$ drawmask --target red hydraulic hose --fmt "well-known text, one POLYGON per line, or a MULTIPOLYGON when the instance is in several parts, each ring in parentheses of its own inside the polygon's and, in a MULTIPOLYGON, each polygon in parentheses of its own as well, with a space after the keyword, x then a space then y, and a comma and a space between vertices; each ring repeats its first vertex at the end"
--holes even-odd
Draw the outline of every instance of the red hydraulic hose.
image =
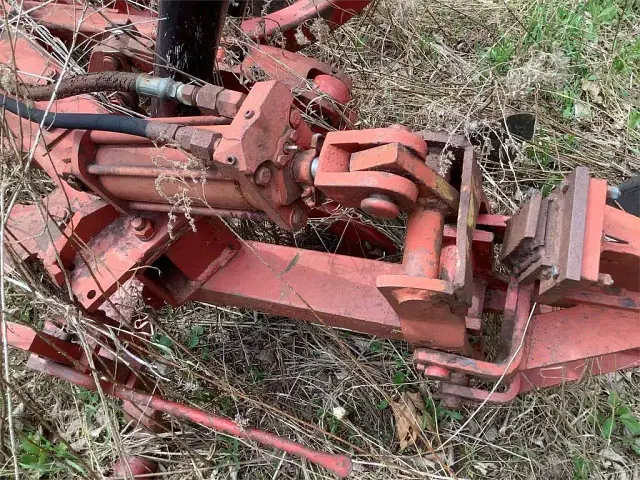
MULTIPOLYGON (((352 461, 346 456, 326 453, 311 449, 285 438, 257 429, 249 427, 244 427, 228 419, 211 414, 201 410, 164 399, 160 397, 143 393, 105 381, 100 381, 101 387, 105 393, 116 398, 154 409, 178 418, 182 418, 226 434, 255 441, 263 445, 272 447, 300 457, 321 466, 342 478, 348 477, 352 469, 352 461)), ((55 377, 72 383, 90 390, 96 390, 96 385, 93 377, 57 363, 50 361, 44 361, 43 371, 55 377)))

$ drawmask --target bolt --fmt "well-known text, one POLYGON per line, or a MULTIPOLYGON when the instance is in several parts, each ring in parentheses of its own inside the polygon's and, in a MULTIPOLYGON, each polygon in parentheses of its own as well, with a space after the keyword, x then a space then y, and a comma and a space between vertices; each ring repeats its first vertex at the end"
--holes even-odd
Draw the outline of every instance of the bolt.
POLYGON ((147 219, 146 219, 142 217, 135 217, 135 218, 131 220, 131 225, 134 230, 138 232, 144 230, 144 229, 147 224, 147 219))
POLYGON ((559 274, 559 270, 556 264, 552 265, 546 269, 545 274, 546 279, 553 279, 557 278, 559 274))
POLYGON ((117 71, 119 66, 119 61, 115 58, 111 56, 108 55, 104 57, 103 56, 102 65, 105 71, 117 71))
POLYGON ((152 221, 146 218, 140 217, 134 217, 130 222, 132 227, 134 231, 135 236, 142 241, 148 241, 155 235, 156 231, 154 225, 152 221))
POLYGON ((299 151, 299 147, 296 145, 292 145, 288 143, 285 143, 284 146, 283 151, 286 153, 295 152, 299 151))
POLYGON ((72 213, 69 209, 64 209, 61 214, 60 217, 58 224, 59 226, 63 226, 71 219, 72 213))
POLYGON ((252 118, 255 112, 252 110, 248 110, 244 112, 244 117, 245 119, 249 119, 252 118))
POLYGON ((620 189, 616 186, 608 186, 607 191, 607 198, 611 199, 612 200, 617 200, 621 197, 621 193, 620 189))
POLYGON ((610 274, 598 274, 598 285, 601 286, 608 287, 613 285, 614 281, 610 274))
POLYGON ((398 216, 400 211, 398 206, 386 195, 380 194, 373 194, 362 200, 360 206, 361 210, 370 215, 381 218, 394 218, 398 216))
POLYGON ((289 119, 291 127, 296 128, 301 124, 302 119, 300 114, 297 110, 293 109, 292 109, 290 114, 290 118, 289 119))
POLYGON ((236 156, 230 155, 226 158, 226 163, 230 165, 232 165, 236 164, 237 160, 236 156))
POLYGON ((257 185, 264 186, 268 185, 272 178, 272 173, 270 169, 266 166, 261 166, 256 170, 254 177, 254 181, 257 185))

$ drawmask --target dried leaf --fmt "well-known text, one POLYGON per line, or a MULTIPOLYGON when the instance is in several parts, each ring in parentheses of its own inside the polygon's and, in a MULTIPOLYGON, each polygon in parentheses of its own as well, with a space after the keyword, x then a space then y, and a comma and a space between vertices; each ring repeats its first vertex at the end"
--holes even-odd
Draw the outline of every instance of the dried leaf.
POLYGON ((624 465, 625 463, 625 458, 611 448, 605 448, 604 450, 600 452, 600 455, 604 458, 613 462, 616 462, 624 465))
POLYGON ((407 393, 407 395, 411 402, 419 413, 420 413, 424 412, 425 408, 425 403, 422 397, 420 392, 413 392, 411 393, 407 393))
POLYGON ((601 91, 600 87, 596 81, 589 80, 584 78, 582 81, 582 87, 581 85, 582 90, 589 94, 589 96, 593 102, 602 103, 602 98, 600 95, 600 91, 601 91))
POLYGON ((411 394, 407 392, 403 392, 399 400, 390 402, 395 420, 397 434, 400 445, 400 450, 403 450, 409 446, 414 444, 419 434, 421 421, 421 415, 415 404, 421 405, 424 409, 424 402, 419 393, 411 394))

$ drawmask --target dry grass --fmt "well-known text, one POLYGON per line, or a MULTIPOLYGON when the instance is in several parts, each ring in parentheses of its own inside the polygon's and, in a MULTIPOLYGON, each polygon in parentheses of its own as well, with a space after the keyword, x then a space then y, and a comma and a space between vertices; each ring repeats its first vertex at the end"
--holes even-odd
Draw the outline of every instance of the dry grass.
MULTIPOLYGON (((638 458, 620 421, 609 440, 602 435, 602 422, 612 412, 608 400, 614 392, 623 406, 640 416, 640 387, 638 371, 590 379, 583 383, 524 395, 505 407, 463 408, 462 420, 429 400, 434 385, 417 377, 411 365, 408 345, 239 310, 195 304, 154 313, 135 303, 131 306, 155 327, 149 350, 159 368, 155 379, 164 394, 324 450, 349 453, 355 461, 354 479, 474 478, 640 479, 638 458), (399 451, 392 412, 385 399, 418 390, 429 403, 421 445, 399 451)), ((534 112, 538 120, 536 140, 526 145, 513 141, 513 154, 493 161, 481 156, 486 188, 497 211, 514 211, 531 188, 549 189, 575 165, 586 165, 597 175, 616 182, 640 171, 640 107, 638 98, 640 6, 635 0, 535 0, 531 2, 380 0, 364 14, 308 49, 307 53, 344 69, 353 79, 360 128, 402 123, 417 129, 445 130, 468 135, 496 125, 495 120, 514 112, 534 112)), ((115 402, 26 370, 22 355, 11 356, 11 381, 2 388, 12 393, 17 448, 11 453, 6 422, 1 436, 4 459, 0 477, 12 477, 14 456, 22 462, 23 477, 43 478, 102 477, 122 450, 158 460, 166 478, 329 479, 323 470, 290 457, 174 420, 169 432, 157 435, 144 434, 125 421, 115 402), (25 438, 39 441, 48 453, 24 471, 29 445, 25 438)), ((62 293, 52 292, 36 271, 12 272, 7 276, 19 282, 6 283, 6 317, 37 326, 50 315, 77 316, 62 293)), ((48 188, 43 179, 8 162, 3 163, 5 198, 19 190, 21 200, 33 199, 48 188)), ((331 249, 335 242, 318 223, 294 237, 253 225, 251 234, 297 245, 331 249)), ((92 322, 78 318, 73 326, 80 335, 92 335, 92 322)), ((383 227, 401 245, 403 226, 400 221, 383 227)), ((81 41, 68 65, 72 72, 83 66, 81 41)), ((30 30, 30 35, 48 39, 46 32, 30 30)), ((7 150, 2 157, 25 158, 7 150)), ((23 28, 33 26, 23 18, 23 28)))

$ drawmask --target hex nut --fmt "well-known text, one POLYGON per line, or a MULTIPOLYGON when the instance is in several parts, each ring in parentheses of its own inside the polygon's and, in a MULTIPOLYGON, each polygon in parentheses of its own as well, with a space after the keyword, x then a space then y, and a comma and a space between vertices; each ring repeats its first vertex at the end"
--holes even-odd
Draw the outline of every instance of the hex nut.
POLYGON ((217 113, 221 116, 229 118, 235 117, 246 97, 246 95, 242 93, 227 89, 223 89, 217 96, 216 103, 217 113))
POLYGON ((155 227, 152 221, 146 218, 136 217, 131 221, 131 225, 134 231, 135 236, 142 241, 147 241, 151 239, 155 235, 156 231, 155 227))
POLYGON ((178 91, 178 100, 182 103, 188 105, 196 105, 196 97, 200 88, 193 85, 183 85, 178 91))
POLYGON ((218 115, 217 100, 219 95, 225 88, 216 85, 206 84, 199 89, 196 93, 195 104, 204 114, 214 115, 218 115))
POLYGON ((147 220, 141 217, 135 217, 130 222, 131 226, 134 230, 138 232, 143 230, 144 228, 147 220))
POLYGON ((255 173, 254 178, 255 183, 260 186, 266 186, 271 181, 272 177, 272 173, 270 169, 266 166, 260 166, 255 173))
POLYGON ((213 155, 215 143, 223 136, 219 133, 200 129, 196 129, 196 130, 191 137, 189 147, 190 153, 197 158, 206 161, 210 161, 213 155))

